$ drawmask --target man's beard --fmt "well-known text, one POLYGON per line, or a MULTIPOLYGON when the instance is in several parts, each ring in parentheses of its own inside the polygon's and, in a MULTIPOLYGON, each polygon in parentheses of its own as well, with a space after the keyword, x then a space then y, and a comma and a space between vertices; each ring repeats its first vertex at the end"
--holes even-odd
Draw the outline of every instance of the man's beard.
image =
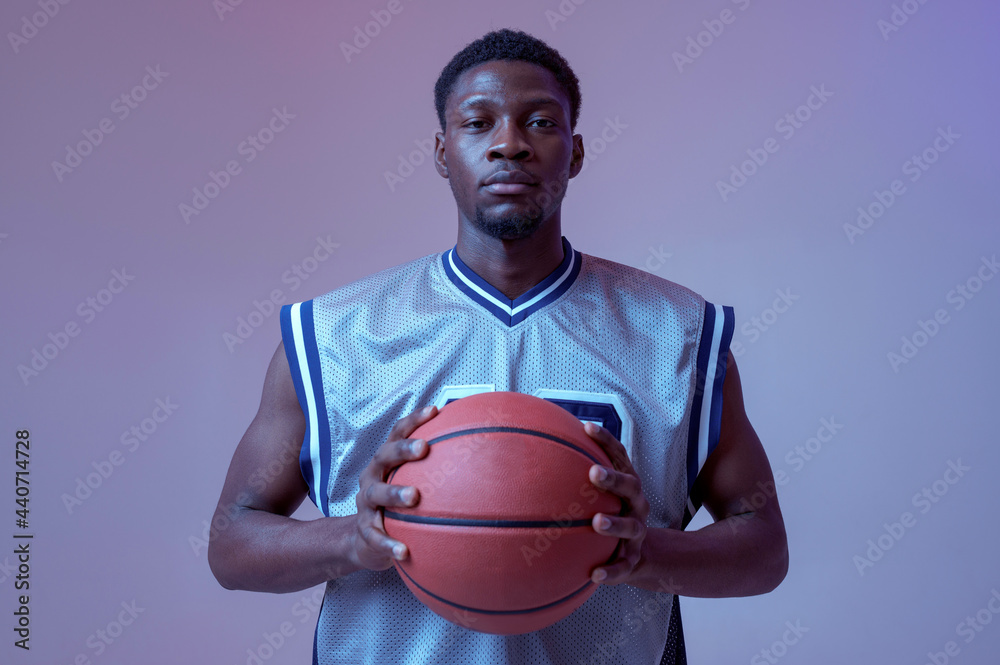
POLYGON ((477 228, 491 237, 498 239, 509 240, 526 238, 531 236, 541 224, 543 211, 536 208, 525 214, 514 214, 498 216, 494 215, 487 215, 482 207, 477 206, 474 222, 477 228))
POLYGON ((566 190, 566 181, 559 186, 545 187, 545 191, 536 192, 529 201, 526 209, 521 212, 506 214, 489 214, 484 206, 477 205, 474 222, 479 230, 494 238, 505 240, 520 239, 530 237, 560 206, 566 190))
MULTIPOLYGON (((568 181, 568 171, 559 183, 546 185, 528 200, 527 207, 520 212, 507 214, 488 213, 488 208, 482 205, 476 205, 474 216, 471 220, 480 231, 493 238, 504 240, 511 240, 527 238, 534 234, 545 221, 558 210, 564 198, 568 181)), ((460 197, 455 189, 455 181, 449 178, 449 184, 457 202, 462 201, 464 197, 460 197)))

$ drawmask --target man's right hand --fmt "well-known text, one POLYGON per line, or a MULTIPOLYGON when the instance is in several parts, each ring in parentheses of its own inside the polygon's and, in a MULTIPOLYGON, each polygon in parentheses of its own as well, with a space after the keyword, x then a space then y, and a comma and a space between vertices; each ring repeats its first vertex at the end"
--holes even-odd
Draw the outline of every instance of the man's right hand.
POLYGON ((386 442, 379 447, 371 461, 362 472, 359 479, 360 488, 356 496, 357 509, 356 526, 352 539, 352 550, 355 565, 372 570, 382 570, 393 566, 393 559, 402 560, 409 556, 405 544, 389 537, 384 530, 382 507, 412 507, 420 500, 417 488, 410 486, 403 487, 391 485, 385 482, 390 470, 404 462, 424 457, 429 449, 426 440, 409 438, 413 431, 436 415, 438 409, 433 405, 413 412, 397 421, 393 427, 386 442))

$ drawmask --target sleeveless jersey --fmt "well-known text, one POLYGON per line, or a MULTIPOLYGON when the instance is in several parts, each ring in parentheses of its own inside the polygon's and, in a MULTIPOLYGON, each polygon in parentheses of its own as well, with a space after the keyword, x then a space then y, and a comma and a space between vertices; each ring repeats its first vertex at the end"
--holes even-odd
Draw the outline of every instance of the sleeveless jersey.
MULTIPOLYGON (((609 429, 625 446, 650 505, 648 527, 683 528, 698 507, 689 501, 690 488, 718 441, 725 365, 734 325, 733 308, 715 306, 686 288, 643 271, 575 251, 563 237, 564 258, 558 269, 513 302, 464 264, 455 248, 376 273, 309 301, 281 307, 281 336, 307 426, 299 461, 312 500, 326 517, 354 515, 359 476, 398 419, 417 409, 483 391, 516 391, 549 399, 583 420, 595 421, 609 429)), ((668 578, 656 592, 625 585, 601 586, 579 609, 554 625, 532 633, 509 636, 480 633, 446 621, 422 605, 392 568, 382 571, 359 571, 328 583, 315 634, 314 664, 356 664, 457 665, 655 664, 681 662, 684 654, 678 606, 668 578)))

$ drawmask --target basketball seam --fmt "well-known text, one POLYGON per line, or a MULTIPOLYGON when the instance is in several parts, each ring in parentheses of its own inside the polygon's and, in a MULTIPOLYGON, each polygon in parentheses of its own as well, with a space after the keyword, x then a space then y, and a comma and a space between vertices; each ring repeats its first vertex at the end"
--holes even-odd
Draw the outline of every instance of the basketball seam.
MULTIPOLYGON (((386 518, 415 523, 465 527, 526 528, 568 528, 592 525, 592 518, 574 520, 567 524, 554 521, 536 520, 480 520, 464 518, 450 518, 412 515, 383 509, 383 516, 386 518)), ((513 433, 533 436, 554 442, 571 449, 586 457, 593 462, 603 466, 602 462, 578 446, 557 436, 536 430, 525 428, 498 426, 463 429, 436 437, 428 441, 428 446, 462 436, 485 433, 513 433)), ((391 483, 396 473, 403 465, 393 468, 385 482, 391 483)), ((626 508, 622 500, 618 515, 624 515, 626 508)))
POLYGON ((604 465, 598 459, 588 452, 580 447, 566 440, 559 437, 542 431, 525 428, 498 426, 491 426, 493 427, 472 428, 461 430, 434 438, 427 442, 429 446, 445 440, 471 434, 488 433, 510 433, 523 434, 549 440, 570 448, 585 456, 596 464, 604 465))
POLYGON ((528 614, 545 610, 560 605, 592 586, 594 583, 588 580, 583 586, 562 598, 547 604, 531 608, 519 610, 492 610, 480 609, 466 606, 450 601, 435 594, 427 590, 413 579, 402 567, 397 564, 397 569, 417 588, 422 592, 442 603, 459 610, 489 615, 506 615, 510 616, 528 614))
MULTIPOLYGON (((582 448, 570 442, 548 433, 526 428, 494 426, 481 428, 469 428, 436 437, 428 441, 428 446, 450 439, 471 434, 488 433, 512 433, 529 435, 555 442, 578 452, 596 464, 604 466, 602 462, 582 448)), ((390 483, 398 470, 402 465, 393 468, 385 482, 390 483)))
POLYGON ((424 516, 400 513, 386 509, 384 513, 384 517, 401 521, 424 524, 471 527, 518 528, 569 528, 587 526, 591 526, 592 518, 581 519, 566 521, 542 520, 508 520, 486 519, 455 518, 424 516))

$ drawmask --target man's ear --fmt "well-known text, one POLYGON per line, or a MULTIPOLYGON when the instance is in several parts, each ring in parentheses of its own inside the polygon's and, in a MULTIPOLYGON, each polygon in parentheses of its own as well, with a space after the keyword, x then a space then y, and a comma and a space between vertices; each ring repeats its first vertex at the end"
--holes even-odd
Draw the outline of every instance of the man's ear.
POLYGON ((435 142, 434 157, 435 167, 438 173, 444 178, 448 179, 448 172, 447 161, 445 151, 445 139, 443 131, 435 133, 435 142))
POLYGON ((569 170, 569 177, 572 178, 579 174, 583 167, 585 154, 584 151, 583 137, 579 134, 574 134, 572 138, 573 140, 573 148, 569 170))

